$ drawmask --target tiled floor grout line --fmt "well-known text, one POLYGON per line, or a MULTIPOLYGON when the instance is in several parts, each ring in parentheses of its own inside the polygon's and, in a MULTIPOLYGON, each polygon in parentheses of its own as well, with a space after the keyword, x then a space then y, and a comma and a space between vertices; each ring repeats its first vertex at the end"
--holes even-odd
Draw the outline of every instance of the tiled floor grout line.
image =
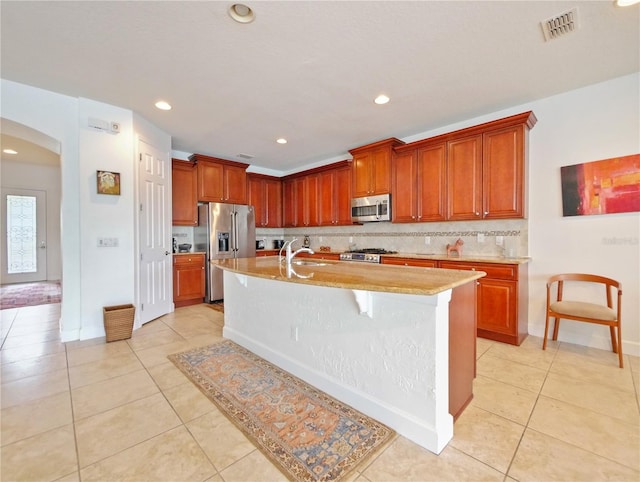
POLYGON ((76 420, 73 401, 73 391, 71 387, 71 378, 69 362, 67 345, 65 343, 65 358, 67 373, 67 378, 69 394, 69 399, 71 414, 71 421, 73 428, 74 442, 76 458, 76 463, 78 479, 81 482, 82 482, 80 467, 79 445, 78 442, 76 426, 76 420))

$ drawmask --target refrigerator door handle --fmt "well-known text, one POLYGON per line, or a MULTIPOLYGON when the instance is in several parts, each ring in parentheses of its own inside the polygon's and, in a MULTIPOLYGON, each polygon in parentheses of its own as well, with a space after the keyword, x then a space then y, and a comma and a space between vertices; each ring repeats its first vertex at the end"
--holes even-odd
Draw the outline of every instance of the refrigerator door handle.
POLYGON ((238 246, 239 242, 239 235, 238 222, 237 217, 238 215, 237 211, 234 210, 232 214, 233 220, 233 224, 232 224, 234 232, 234 240, 233 245, 234 257, 237 257, 237 254, 239 250, 238 246))

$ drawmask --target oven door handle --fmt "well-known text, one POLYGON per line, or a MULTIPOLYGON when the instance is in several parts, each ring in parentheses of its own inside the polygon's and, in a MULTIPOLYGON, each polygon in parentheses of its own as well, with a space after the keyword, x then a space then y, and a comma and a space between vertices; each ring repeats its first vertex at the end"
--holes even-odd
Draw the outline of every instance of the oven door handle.
POLYGON ((382 215, 382 211, 381 207, 382 207, 381 203, 378 201, 376 201, 376 219, 380 219, 382 215))

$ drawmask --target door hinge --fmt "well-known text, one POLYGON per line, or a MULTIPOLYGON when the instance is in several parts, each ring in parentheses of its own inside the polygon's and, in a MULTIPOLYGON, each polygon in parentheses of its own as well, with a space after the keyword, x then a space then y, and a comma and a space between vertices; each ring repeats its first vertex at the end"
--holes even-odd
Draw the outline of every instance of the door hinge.
POLYGON ((140 212, 144 211, 143 210, 143 204, 141 203, 140 202, 139 207, 140 212))
POLYGON ((143 258, 143 253, 140 253, 140 259, 142 262, 143 258))
POLYGON ((142 155, 143 154, 139 153, 139 160, 141 163, 142 159, 142 155))
POLYGON ((144 311, 144 305, 145 304, 141 303, 141 311, 144 311))

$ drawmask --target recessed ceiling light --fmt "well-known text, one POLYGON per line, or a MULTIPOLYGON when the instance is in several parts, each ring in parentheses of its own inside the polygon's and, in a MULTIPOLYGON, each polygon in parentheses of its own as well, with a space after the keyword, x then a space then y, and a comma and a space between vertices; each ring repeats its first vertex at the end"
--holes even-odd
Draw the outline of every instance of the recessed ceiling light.
POLYGON ((616 0, 617 7, 618 6, 623 7, 630 6, 636 4, 640 2, 640 0, 616 0))
POLYGON ((374 99, 374 102, 379 105, 382 105, 388 103, 390 100, 391 99, 387 96, 383 94, 380 95, 374 99))
POLYGON ((15 155, 19 153, 18 152, 12 149, 3 149, 3 152, 7 154, 15 155))
POLYGON ((255 15, 252 9, 246 5, 238 3, 230 6, 228 11, 231 18, 237 22, 242 23, 251 23, 255 19, 255 15))
POLYGON ((278 138, 276 141, 277 143, 282 144, 286 144, 287 142, 288 141, 284 138, 278 138))
POLYGON ((172 107, 168 102, 164 101, 159 101, 155 103, 155 105, 156 107, 161 110, 171 110, 172 108, 172 107))

